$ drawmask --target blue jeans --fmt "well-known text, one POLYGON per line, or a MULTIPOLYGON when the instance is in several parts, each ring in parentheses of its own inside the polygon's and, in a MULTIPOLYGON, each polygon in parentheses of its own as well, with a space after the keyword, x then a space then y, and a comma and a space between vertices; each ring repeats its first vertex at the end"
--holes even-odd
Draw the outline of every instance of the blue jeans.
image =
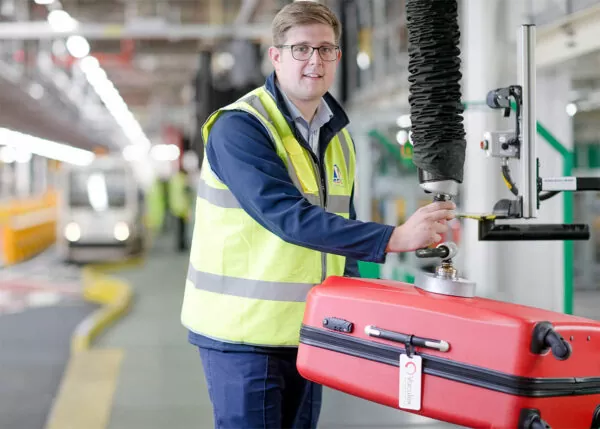
POLYGON ((301 377, 296 368, 296 352, 282 353, 223 352, 211 349, 199 348, 214 414, 215 429, 316 429, 321 406, 322 386, 308 381, 301 377))

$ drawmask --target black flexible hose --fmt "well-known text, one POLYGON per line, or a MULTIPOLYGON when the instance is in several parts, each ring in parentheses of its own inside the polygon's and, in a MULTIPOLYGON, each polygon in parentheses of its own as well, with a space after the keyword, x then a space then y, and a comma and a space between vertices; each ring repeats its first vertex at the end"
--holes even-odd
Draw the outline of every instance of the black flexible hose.
MULTIPOLYGON (((502 175, 506 185, 512 193, 516 196, 518 196, 519 192, 517 187, 511 176, 510 169, 508 165, 502 165, 502 175)), ((549 199, 559 194, 562 191, 547 191, 539 194, 540 201, 544 201, 549 199)))
POLYGON ((464 109, 461 103, 460 81, 462 76, 460 69, 460 61, 458 13, 456 0, 407 0, 406 9, 409 49, 409 101, 411 108, 412 137, 414 146, 413 161, 418 168, 427 172, 433 180, 453 180, 462 183, 466 143, 462 114, 464 109))

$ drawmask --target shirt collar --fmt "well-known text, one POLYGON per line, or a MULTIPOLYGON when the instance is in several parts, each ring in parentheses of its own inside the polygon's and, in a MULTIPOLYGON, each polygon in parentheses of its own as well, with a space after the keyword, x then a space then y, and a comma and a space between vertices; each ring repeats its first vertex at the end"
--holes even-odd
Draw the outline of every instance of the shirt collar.
MULTIPOLYGON (((332 138, 345 127, 349 126, 349 120, 347 115, 338 101, 328 92, 323 97, 329 107, 334 114, 333 118, 322 127, 321 131, 327 129, 324 135, 324 140, 327 141, 332 138)), ((270 75, 266 78, 264 86, 265 90, 272 96, 281 112, 291 127, 294 127, 294 122, 284 101, 281 92, 276 85, 276 72, 272 71, 270 75)))
MULTIPOLYGON (((334 115, 331 109, 325 100, 321 98, 315 115, 313 118, 311 125, 319 128, 330 120, 334 115)), ((301 119, 302 121, 306 122, 298 108, 294 104, 288 97, 285 93, 281 88, 278 82, 276 82, 277 87, 282 95, 284 101, 294 121, 301 119)))

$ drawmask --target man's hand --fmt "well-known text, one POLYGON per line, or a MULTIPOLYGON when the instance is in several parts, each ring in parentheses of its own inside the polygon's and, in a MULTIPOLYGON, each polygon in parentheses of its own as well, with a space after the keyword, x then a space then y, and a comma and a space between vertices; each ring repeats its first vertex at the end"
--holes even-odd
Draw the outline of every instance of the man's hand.
POLYGON ((393 253, 413 251, 417 249, 427 247, 441 240, 441 235, 449 229, 445 221, 455 218, 455 204, 450 201, 443 202, 435 202, 421 208, 414 213, 403 225, 396 227, 391 236, 385 252, 393 253))

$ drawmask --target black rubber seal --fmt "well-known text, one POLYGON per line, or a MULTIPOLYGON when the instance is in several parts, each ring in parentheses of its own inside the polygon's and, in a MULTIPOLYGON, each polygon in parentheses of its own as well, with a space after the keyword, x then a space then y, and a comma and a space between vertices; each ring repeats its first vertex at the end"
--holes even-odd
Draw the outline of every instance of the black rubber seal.
MULTIPOLYGON (((538 398, 600 394, 600 377, 538 378, 517 376, 476 366, 424 354, 417 350, 417 354, 422 357, 424 373, 462 383, 517 396, 538 398)), ((399 366, 399 356, 407 353, 404 348, 395 347, 376 341, 369 341, 348 335, 303 325, 300 334, 300 343, 392 366, 399 366)))

